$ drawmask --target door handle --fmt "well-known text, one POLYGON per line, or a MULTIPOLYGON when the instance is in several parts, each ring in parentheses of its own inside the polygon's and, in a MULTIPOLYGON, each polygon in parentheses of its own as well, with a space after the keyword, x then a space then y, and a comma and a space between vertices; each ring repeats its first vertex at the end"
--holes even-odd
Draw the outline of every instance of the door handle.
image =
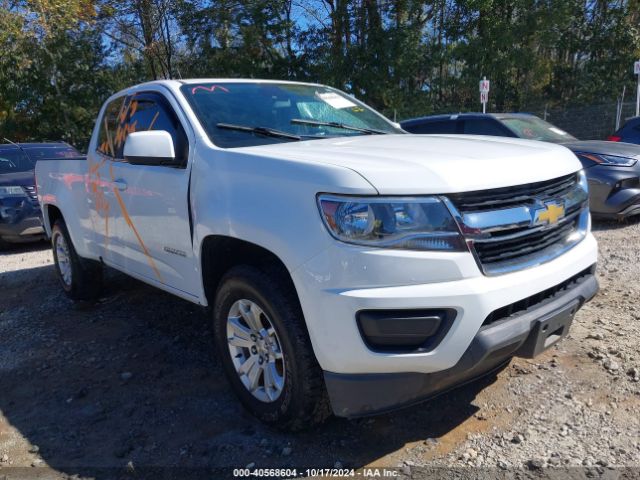
POLYGON ((118 190, 122 191, 126 190, 128 185, 127 184, 124 180, 116 180, 112 182, 113 187, 117 188, 118 190))

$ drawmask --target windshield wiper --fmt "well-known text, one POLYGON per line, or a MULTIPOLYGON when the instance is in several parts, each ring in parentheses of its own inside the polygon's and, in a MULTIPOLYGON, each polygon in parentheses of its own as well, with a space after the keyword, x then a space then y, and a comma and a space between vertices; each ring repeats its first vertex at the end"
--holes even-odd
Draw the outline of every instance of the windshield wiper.
POLYGON ((297 135, 274 129, 259 126, 255 127, 240 125, 224 123, 217 123, 216 128, 247 132, 256 134, 278 138, 282 138, 300 141, 301 137, 297 135))
POLYGON ((338 122, 328 122, 312 120, 302 119, 292 119, 291 122, 293 124, 298 124, 316 126, 325 126, 348 130, 360 132, 368 134, 387 134, 390 132, 374 129, 357 127, 338 122))

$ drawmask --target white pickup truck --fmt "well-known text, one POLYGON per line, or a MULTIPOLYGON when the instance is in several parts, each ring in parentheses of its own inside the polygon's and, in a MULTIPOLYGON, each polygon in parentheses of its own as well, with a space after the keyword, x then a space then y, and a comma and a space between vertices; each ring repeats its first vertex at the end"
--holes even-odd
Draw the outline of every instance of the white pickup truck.
POLYGON ((43 161, 36 166, 37 190, 62 287, 72 299, 87 300, 99 294, 104 264, 211 310, 217 350, 231 384, 243 404, 262 421, 289 429, 300 429, 334 414, 347 417, 368 415, 415 403, 503 366, 514 356, 533 357, 566 335, 575 312, 596 293, 596 243, 590 232, 587 184, 578 159, 565 147, 509 138, 410 135, 356 99, 328 86, 276 81, 205 79, 151 82, 133 87, 110 97, 101 110, 90 143, 87 160, 43 161))

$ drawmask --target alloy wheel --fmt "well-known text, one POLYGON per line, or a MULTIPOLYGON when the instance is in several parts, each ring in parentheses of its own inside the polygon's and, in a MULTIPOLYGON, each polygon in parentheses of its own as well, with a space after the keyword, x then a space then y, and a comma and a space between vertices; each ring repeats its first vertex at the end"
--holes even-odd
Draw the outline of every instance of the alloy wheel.
POLYGON ((236 372, 245 388, 256 398, 262 402, 269 403, 276 401, 280 396, 283 390, 285 382, 284 356, 279 338, 271 321, 264 311, 256 302, 246 299, 242 299, 235 302, 231 307, 227 317, 227 341, 229 350, 236 372))

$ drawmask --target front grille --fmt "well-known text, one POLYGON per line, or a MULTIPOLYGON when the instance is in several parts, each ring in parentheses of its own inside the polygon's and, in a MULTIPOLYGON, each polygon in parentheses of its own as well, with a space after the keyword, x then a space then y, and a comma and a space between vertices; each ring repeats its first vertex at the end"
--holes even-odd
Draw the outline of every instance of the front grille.
POLYGON ((32 204, 37 205, 38 203, 37 193, 36 188, 35 186, 23 186, 23 188, 28 197, 32 204))
POLYGON ((538 200, 548 200, 565 195, 574 188, 577 182, 577 174, 572 174, 546 181, 517 186, 449 195, 450 199, 461 212, 481 211, 503 209, 524 204, 531 204, 538 200))
POLYGON ((474 244, 476 253, 480 261, 483 265, 511 260, 521 257, 534 254, 559 243, 563 242, 578 230, 578 218, 572 220, 560 223, 552 228, 550 228, 526 235, 523 235, 511 240, 484 242, 477 242, 474 244))
POLYGON ((473 251, 480 266, 485 274, 494 275, 533 266, 556 257, 579 242, 586 233, 588 221, 587 191, 578 174, 570 174, 551 180, 510 187, 448 195, 450 204, 460 222, 461 229, 473 251), (562 214, 547 223, 537 217, 541 212, 549 213, 550 205, 563 207, 562 214))
POLYGON ((529 310, 540 307, 552 301, 564 292, 576 286, 584 281, 595 273, 595 265, 582 271, 559 284, 534 295, 505 306, 491 312, 484 321, 482 325, 484 327, 503 320, 525 313, 529 310))

